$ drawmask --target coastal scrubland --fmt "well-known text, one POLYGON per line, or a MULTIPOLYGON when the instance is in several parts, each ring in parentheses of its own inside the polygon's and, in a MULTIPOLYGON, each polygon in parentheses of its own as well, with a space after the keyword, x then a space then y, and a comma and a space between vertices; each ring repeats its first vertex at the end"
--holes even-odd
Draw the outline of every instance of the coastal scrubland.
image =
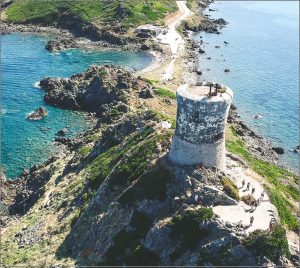
MULTIPOLYGON (((2 263, 7 266, 26 264, 34 266, 69 265, 198 265, 257 266, 266 257, 272 263, 280 264, 283 257, 291 257, 285 229, 297 231, 299 211, 295 204, 299 201, 299 192, 296 185, 298 178, 289 171, 254 155, 236 129, 236 122, 231 123, 226 134, 226 149, 261 177, 273 204, 277 207, 282 225, 278 224, 271 230, 258 230, 248 234, 237 227, 222 221, 210 208, 219 205, 237 205, 240 200, 249 200, 240 196, 236 183, 222 172, 198 166, 187 167, 174 165, 167 157, 176 125, 176 105, 173 85, 154 78, 150 80, 121 69, 107 66, 99 67, 93 66, 83 73, 75 75, 68 79, 43 79, 42 87, 46 92, 45 100, 56 106, 95 113, 99 122, 94 128, 71 140, 62 137, 57 141, 64 145, 63 153, 40 165, 34 166, 9 188, 11 197, 8 211, 7 224, 1 238, 3 245, 2 263), (99 88, 104 98, 96 98, 99 88), (196 195, 204 199, 195 204, 196 195)), ((91 21, 97 25, 112 27, 109 22, 120 23, 125 29, 144 23, 162 24, 165 15, 178 9, 174 0, 123 1, 121 6, 119 1, 50 1, 16 0, 6 11, 7 20, 14 23, 37 23, 56 26, 57 18, 63 13, 79 16, 81 21, 91 21)), ((188 7, 194 7, 196 1, 188 1, 188 7)))
POLYGON ((147 0, 149 1, 128 0, 120 2, 115 0, 111 1, 105 0, 83 0, 61 1, 47 1, 25 0, 16 0, 6 11, 7 21, 15 23, 39 23, 45 25, 55 25, 60 16, 64 13, 82 20, 92 22, 99 26, 111 26, 119 24, 126 28, 142 24, 151 23, 163 24, 163 20, 167 14, 176 10, 177 8, 176 2, 171 0, 147 0))

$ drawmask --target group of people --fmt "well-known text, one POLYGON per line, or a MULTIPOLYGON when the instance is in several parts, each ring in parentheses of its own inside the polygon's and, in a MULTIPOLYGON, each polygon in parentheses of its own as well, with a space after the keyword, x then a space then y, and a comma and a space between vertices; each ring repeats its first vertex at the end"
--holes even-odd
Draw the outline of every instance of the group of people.
MULTIPOLYGON (((248 182, 246 188, 245 192, 246 191, 249 191, 250 189, 250 182, 248 182)), ((243 179, 242 184, 242 189, 244 187, 246 182, 245 183, 245 179, 243 179)), ((251 194, 253 195, 255 191, 255 189, 256 188, 252 187, 251 194)))
POLYGON ((263 200, 265 193, 265 192, 264 190, 261 194, 260 198, 256 200, 254 197, 254 200, 251 202, 250 206, 251 204, 251 211, 254 212, 258 205, 259 206, 263 200))
MULTIPOLYGON (((260 205, 263 200, 265 195, 265 191, 264 190, 261 194, 259 199, 252 198, 254 199, 252 200, 250 205, 251 207, 251 212, 253 213, 257 207, 258 206, 260 205)), ((250 218, 250 224, 247 226, 250 227, 253 225, 254 220, 254 216, 252 215, 250 218)), ((244 224, 243 226, 242 221, 241 220, 238 224, 238 227, 244 229, 244 224)), ((249 191, 250 189, 250 182, 248 182, 246 186, 246 190, 244 191, 249 191)), ((255 192, 255 188, 253 187, 252 187, 251 191, 251 195, 252 197, 255 192)), ((246 183, 245 179, 243 179, 242 183, 242 187, 243 189, 246 183)))

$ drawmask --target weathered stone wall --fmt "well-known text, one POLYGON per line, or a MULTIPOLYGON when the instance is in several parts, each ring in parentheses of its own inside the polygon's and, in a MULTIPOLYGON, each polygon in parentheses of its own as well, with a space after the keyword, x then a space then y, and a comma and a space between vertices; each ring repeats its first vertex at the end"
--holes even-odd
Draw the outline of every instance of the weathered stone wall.
POLYGON ((226 166, 225 157, 225 144, 224 135, 228 112, 229 110, 233 95, 231 90, 228 87, 224 93, 218 93, 217 96, 208 97, 204 95, 201 96, 192 94, 186 90, 188 86, 187 85, 180 87, 177 91, 177 102, 178 106, 177 111, 177 123, 172 145, 169 156, 172 161, 178 164, 187 165, 202 164, 205 166, 215 166, 220 169, 224 170, 226 166))

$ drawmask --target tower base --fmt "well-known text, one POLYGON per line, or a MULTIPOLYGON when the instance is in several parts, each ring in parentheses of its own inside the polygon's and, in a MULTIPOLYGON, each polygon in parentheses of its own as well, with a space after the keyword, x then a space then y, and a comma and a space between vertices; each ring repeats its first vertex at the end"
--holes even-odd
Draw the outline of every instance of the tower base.
POLYGON ((195 144, 185 141, 174 135, 172 145, 169 154, 169 159, 173 162, 180 165, 195 165, 200 164, 205 167, 209 167, 214 166, 223 171, 227 170, 226 169, 225 147, 225 143, 224 138, 215 143, 211 143, 195 144))

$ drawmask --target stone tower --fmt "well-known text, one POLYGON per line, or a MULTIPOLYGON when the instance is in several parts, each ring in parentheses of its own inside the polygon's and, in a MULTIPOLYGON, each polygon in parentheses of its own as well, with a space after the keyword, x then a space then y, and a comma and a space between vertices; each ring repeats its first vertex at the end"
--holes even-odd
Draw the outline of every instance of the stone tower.
POLYGON ((226 170, 225 147, 225 127, 229 110, 233 96, 231 89, 220 84, 216 84, 208 82, 200 82, 193 85, 183 85, 178 88, 177 93, 177 114, 175 135, 174 135, 169 157, 172 162, 182 165, 192 165, 201 164, 206 167, 214 166, 222 170, 226 170))

